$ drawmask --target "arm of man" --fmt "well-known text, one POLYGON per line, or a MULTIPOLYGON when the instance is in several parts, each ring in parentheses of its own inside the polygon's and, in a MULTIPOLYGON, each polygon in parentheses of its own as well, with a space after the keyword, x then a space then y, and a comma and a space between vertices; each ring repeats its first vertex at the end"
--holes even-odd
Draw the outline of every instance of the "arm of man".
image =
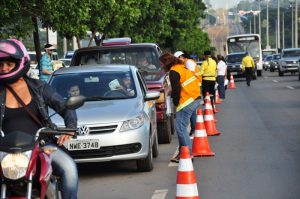
POLYGON ((180 75, 176 72, 171 70, 169 74, 171 86, 172 88, 172 92, 171 96, 173 100, 174 105, 177 107, 179 103, 181 87, 180 82, 180 75))

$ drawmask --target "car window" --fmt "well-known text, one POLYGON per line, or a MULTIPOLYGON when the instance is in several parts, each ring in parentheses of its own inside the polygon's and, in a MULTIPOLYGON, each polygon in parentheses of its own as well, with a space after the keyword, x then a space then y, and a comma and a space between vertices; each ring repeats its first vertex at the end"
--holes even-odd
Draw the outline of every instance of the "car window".
POLYGON ((136 87, 134 82, 130 71, 110 71, 106 72, 90 72, 75 74, 68 74, 56 75, 51 79, 50 84, 57 92, 65 98, 76 95, 72 91, 78 89, 77 95, 82 95, 88 98, 86 100, 96 100, 103 99, 101 100, 110 99, 123 99, 136 97, 136 87))
POLYGON ((92 52, 91 51, 85 52, 80 52, 76 55, 76 59, 74 64, 75 66, 84 65, 88 65, 90 59, 94 59, 94 64, 127 64, 137 66, 140 70, 153 71, 160 71, 161 69, 158 60, 159 60, 154 48, 147 48, 143 47, 143 48, 138 47, 136 48, 126 48, 104 49, 99 49, 92 52))

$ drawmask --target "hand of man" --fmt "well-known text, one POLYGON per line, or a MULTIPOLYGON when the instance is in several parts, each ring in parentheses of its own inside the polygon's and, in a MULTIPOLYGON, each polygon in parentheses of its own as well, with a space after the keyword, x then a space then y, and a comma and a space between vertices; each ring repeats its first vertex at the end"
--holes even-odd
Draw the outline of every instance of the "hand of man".
POLYGON ((73 132, 68 134, 71 134, 69 135, 63 135, 59 136, 58 141, 57 139, 57 144, 60 146, 62 146, 64 143, 65 142, 71 139, 75 133, 73 132))

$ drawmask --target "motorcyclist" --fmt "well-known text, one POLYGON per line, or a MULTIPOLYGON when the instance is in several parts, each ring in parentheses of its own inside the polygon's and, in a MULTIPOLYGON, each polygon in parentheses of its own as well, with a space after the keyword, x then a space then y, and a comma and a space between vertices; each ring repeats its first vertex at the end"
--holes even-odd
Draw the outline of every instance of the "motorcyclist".
MULTIPOLYGON (((64 99, 47 84, 43 81, 30 78, 26 76, 30 66, 30 58, 24 45, 19 41, 15 39, 2 39, 0 42, 0 100, 1 104, 0 113, 0 130, 6 133, 18 130, 20 130, 30 134, 35 134, 37 130, 41 127, 26 111, 8 88, 10 86, 23 101, 28 108, 39 118, 42 125, 49 127, 53 125, 48 115, 47 107, 50 107, 63 117, 66 127, 71 128, 77 128, 77 118, 75 110, 66 109, 64 99)), ((61 180, 61 191, 63 199, 76 199, 78 190, 78 174, 76 165, 72 158, 59 147, 58 150, 52 153, 52 163, 54 174, 60 176, 61 180)), ((55 141, 57 145, 62 146, 65 141, 69 140, 72 137, 68 135, 62 135, 55 141)))

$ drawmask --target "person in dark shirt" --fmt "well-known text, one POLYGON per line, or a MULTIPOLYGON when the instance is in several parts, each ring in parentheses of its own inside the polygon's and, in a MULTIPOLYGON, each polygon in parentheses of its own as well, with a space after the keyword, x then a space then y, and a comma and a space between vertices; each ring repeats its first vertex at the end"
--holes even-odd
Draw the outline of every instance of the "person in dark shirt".
MULTIPOLYGON (((159 59, 162 66, 166 72, 169 72, 169 76, 171 84, 172 90, 171 96, 176 107, 176 118, 175 127, 179 142, 179 147, 184 146, 189 146, 191 157, 192 155, 192 146, 187 128, 190 122, 190 118, 195 114, 197 109, 200 105, 200 89, 197 78, 195 76, 190 70, 185 67, 184 63, 170 53, 167 53, 162 55, 159 59)), ((179 162, 180 153, 177 155, 170 160, 174 162, 179 162)))

